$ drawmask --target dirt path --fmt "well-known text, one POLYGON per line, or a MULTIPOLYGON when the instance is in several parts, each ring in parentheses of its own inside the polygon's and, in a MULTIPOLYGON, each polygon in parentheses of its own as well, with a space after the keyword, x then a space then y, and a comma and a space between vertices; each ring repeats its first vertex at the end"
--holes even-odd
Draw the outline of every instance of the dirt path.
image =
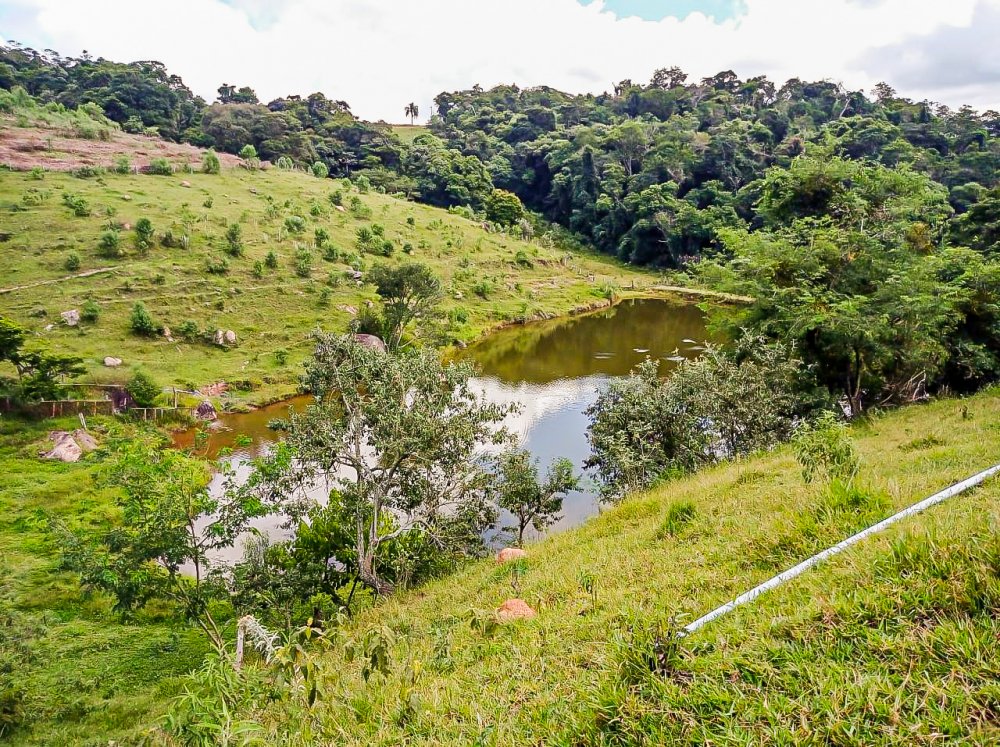
POLYGON ((65 276, 64 277, 34 282, 7 288, 0 288, 0 295, 6 294, 21 290, 33 288, 46 285, 54 284, 70 280, 77 279, 114 271, 119 268, 111 267, 105 267, 86 271, 78 274, 65 276))

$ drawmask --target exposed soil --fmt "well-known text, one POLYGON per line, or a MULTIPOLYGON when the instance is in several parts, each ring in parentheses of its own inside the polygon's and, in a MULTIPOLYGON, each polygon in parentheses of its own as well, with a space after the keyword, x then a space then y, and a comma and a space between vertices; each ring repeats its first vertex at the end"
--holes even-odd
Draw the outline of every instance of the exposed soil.
MULTIPOLYGON (((37 166, 53 171, 69 171, 85 166, 113 167, 115 157, 123 154, 130 157, 134 169, 145 170, 153 159, 164 158, 176 166, 186 163, 199 167, 205 150, 190 145, 167 142, 156 138, 119 132, 113 133, 109 141, 73 138, 58 130, 33 127, 23 128, 0 122, 0 165, 16 170, 28 170, 37 166)), ((218 153, 224 167, 239 166, 240 159, 230 154, 218 153)))

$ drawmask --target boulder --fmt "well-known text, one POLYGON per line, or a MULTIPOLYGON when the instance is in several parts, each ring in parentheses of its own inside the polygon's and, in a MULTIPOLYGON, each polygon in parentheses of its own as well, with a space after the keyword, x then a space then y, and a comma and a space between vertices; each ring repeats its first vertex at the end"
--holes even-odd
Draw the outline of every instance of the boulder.
POLYGON ((345 312, 352 316, 356 316, 358 313, 358 309, 351 305, 338 305, 336 308, 341 311, 345 312))
POLYGON ((89 432, 81 428, 78 429, 74 430, 72 434, 73 438, 84 453, 88 453, 97 449, 99 444, 89 432))
POLYGON ((224 334, 224 339, 226 344, 230 345, 234 345, 237 341, 237 337, 236 333, 232 330, 226 330, 224 334))
POLYGON ((126 222, 122 224, 122 230, 127 231, 131 230, 131 224, 127 222, 126 222))
POLYGON ((353 336, 355 341, 359 344, 363 346, 377 350, 381 352, 387 352, 387 348, 384 342, 378 337, 373 335, 360 333, 353 336))
POLYGON ((524 550, 520 548, 508 547, 499 551, 496 556, 496 562, 502 564, 526 558, 528 557, 528 553, 524 550))
POLYGON ((334 206, 338 212, 346 212, 345 208, 341 205, 334 206))
POLYGON ((121 366, 123 362, 120 358, 108 356, 103 359, 104 366, 114 368, 121 366))
POLYGON ((181 186, 184 187, 188 187, 192 186, 190 182, 186 180, 182 180, 181 182, 181 186))
POLYGON ((49 438, 53 443, 53 447, 50 451, 42 453, 42 457, 46 459, 53 459, 69 463, 77 462, 83 454, 82 448, 76 441, 71 433, 63 431, 55 431, 49 433, 49 438))
POLYGON ((214 334, 213 340, 216 345, 224 345, 225 339, 225 334, 223 330, 217 329, 214 334))
POLYGON ((217 420, 217 412, 212 402, 208 400, 203 400, 197 407, 194 412, 195 417, 201 420, 212 421, 217 420))
POLYGON ((355 270, 350 272, 350 275, 353 280, 360 281, 363 277, 363 273, 359 271, 355 270))
POLYGON ((528 605, 522 599, 508 599, 497 609, 496 614, 498 621, 502 623, 515 621, 521 619, 530 619, 537 616, 537 612, 528 605))
POLYGON ((174 341, 172 337, 172 333, 169 327, 165 326, 162 331, 163 336, 167 341, 172 342, 174 341))
POLYGON ((74 309, 61 312, 60 316, 68 326, 77 326, 80 320, 79 310, 74 309))

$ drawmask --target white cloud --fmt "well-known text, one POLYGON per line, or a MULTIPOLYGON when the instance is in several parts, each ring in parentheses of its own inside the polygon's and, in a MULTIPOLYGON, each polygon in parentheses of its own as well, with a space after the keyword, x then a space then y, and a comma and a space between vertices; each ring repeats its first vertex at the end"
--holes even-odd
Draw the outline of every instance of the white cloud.
POLYGON ((348 101, 360 117, 403 121, 403 105, 414 99, 427 115, 439 91, 516 82, 522 86, 546 84, 572 92, 601 92, 623 77, 645 82, 655 68, 677 64, 697 79, 730 68, 742 76, 766 74, 779 83, 790 77, 843 81, 848 87, 869 89, 877 81, 897 75, 901 93, 917 98, 929 97, 955 106, 971 93, 973 105, 986 106, 999 97, 998 86, 979 85, 972 89, 948 82, 925 86, 905 71, 905 60, 887 61, 875 52, 955 28, 970 27, 977 4, 996 6, 996 0, 750 0, 742 17, 718 23, 699 13, 657 22, 618 18, 604 10, 601 0, 585 7, 575 0, 284 0, 275 3, 256 0, 30 0, 13 0, 0 9, 0 36, 74 55, 83 50, 115 60, 158 59, 209 100, 221 82, 253 86, 264 101, 284 94, 319 92, 348 101))

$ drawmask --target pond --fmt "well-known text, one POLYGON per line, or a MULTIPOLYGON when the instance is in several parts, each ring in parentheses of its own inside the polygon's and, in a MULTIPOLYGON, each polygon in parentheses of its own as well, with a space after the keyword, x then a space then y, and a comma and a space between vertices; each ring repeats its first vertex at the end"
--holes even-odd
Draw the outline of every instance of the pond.
MULTIPOLYGON (((579 473, 590 451, 586 436, 587 421, 586 412, 610 377, 623 376, 647 357, 660 360, 662 374, 677 366, 678 357, 694 357, 707 335, 704 313, 693 304, 659 299, 634 299, 588 314, 505 328, 460 352, 455 358, 476 363, 480 372, 473 384, 493 401, 519 404, 520 412, 508 418, 507 425, 537 459, 542 473, 556 457, 570 458, 579 473)), ((267 428, 270 419, 286 417, 290 408, 303 409, 311 398, 302 396, 245 414, 223 414, 219 420, 228 430, 211 433, 207 449, 213 457, 221 448, 233 448, 232 463, 239 473, 250 457, 258 454, 281 435, 267 428), (234 447, 240 435, 249 437, 250 445, 234 447)), ((552 532, 574 526, 600 511, 596 486, 587 478, 579 490, 566 497, 561 519, 553 526, 552 532)), ((180 433, 174 441, 179 448, 193 445, 193 432, 180 433)), ((272 532, 274 521, 259 527, 272 532)))

